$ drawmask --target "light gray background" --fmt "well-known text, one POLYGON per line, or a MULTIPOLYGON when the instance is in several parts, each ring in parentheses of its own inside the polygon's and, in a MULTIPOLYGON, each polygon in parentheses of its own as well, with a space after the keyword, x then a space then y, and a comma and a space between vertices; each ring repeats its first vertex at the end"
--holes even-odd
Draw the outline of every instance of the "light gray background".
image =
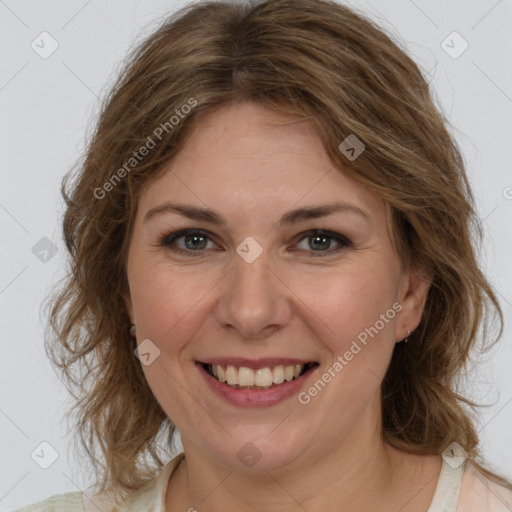
MULTIPOLYGON (((0 222, 2 235, 0 277, 1 344, 0 377, 0 510, 10 510, 53 494, 87 488, 91 482, 79 473, 80 463, 69 459, 69 437, 61 420, 67 395, 44 355, 42 340, 44 320, 38 311, 47 288, 62 274, 65 253, 60 231, 62 204, 59 191, 61 178, 77 159, 97 110, 98 99, 107 89, 128 49, 141 36, 147 34, 164 14, 187 2, 155 0, 77 1, 46 1, 0 0, 1 69, 0 74, 1 156, 0 222), (50 443, 59 455, 54 464, 43 470, 30 456, 43 440, 50 443), (60 47, 44 60, 30 46, 44 30, 51 34, 60 47), (44 236, 50 239, 59 251, 45 263, 31 251, 44 236)), ((450 120, 464 153, 486 236, 480 259, 500 295, 507 325, 501 345, 479 367, 466 392, 492 405, 482 412, 479 429, 485 454, 497 470, 512 479, 512 381, 510 365, 512 358, 512 266, 511 262, 512 180, 511 168, 512 120, 512 73, 510 53, 512 49, 512 1, 376 0, 346 2, 361 9, 397 35, 428 74, 441 107, 450 120), (440 45, 455 30, 470 46, 454 59, 440 45)), ((445 44, 451 46, 452 55, 461 52, 463 41, 452 36, 445 44)), ((39 448, 40 462, 50 461, 51 451, 39 448)))

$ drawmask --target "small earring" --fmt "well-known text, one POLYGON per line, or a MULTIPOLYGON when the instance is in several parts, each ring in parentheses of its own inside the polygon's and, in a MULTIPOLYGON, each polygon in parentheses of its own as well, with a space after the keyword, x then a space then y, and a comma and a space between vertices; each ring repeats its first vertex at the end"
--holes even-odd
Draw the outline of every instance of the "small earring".
POLYGON ((134 324, 131 324, 130 329, 130 335, 134 336, 135 334, 135 329, 136 329, 134 324))
POLYGON ((411 331, 409 329, 407 332, 407 337, 403 340, 402 341, 406 343, 407 343, 410 335, 411 335, 411 331))

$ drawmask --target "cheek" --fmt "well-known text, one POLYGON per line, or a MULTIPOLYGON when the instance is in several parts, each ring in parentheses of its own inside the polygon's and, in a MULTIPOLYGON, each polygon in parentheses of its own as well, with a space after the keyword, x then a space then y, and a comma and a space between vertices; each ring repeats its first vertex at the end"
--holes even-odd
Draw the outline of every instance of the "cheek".
POLYGON ((223 272, 214 270, 200 269, 198 264, 184 265, 177 265, 165 260, 161 255, 149 254, 142 252, 135 254, 129 271, 130 290, 138 341, 148 338, 158 346, 161 352, 170 355, 166 360, 177 372, 181 355, 185 357, 183 350, 189 341, 198 335, 198 331, 205 322, 205 318, 211 310, 211 299, 215 294, 215 286, 221 282, 223 272))
POLYGON ((396 301, 396 285, 387 273, 367 268, 363 271, 354 269, 339 274, 334 278, 324 280, 323 294, 317 289, 312 295, 312 303, 321 307, 315 310, 323 321, 321 330, 317 331, 321 342, 328 355, 322 372, 316 377, 326 383, 325 387, 315 383, 302 394, 302 404, 311 401, 313 407, 325 408, 329 410, 329 421, 334 425, 345 426, 363 413, 368 404, 375 399, 395 347, 394 332, 395 319, 401 307, 396 301), (324 397, 315 402, 317 394, 324 397))
MULTIPOLYGON (((369 267, 347 270, 339 273, 336 278, 324 281, 324 299, 320 299, 319 291, 315 292, 314 303, 323 305, 319 315, 327 326, 322 329, 322 344, 327 350, 326 372, 330 367, 330 373, 324 377, 332 380, 326 395, 326 402, 343 404, 342 409, 357 414, 378 390, 392 355, 395 344, 395 323, 400 306, 396 301, 396 285, 389 270, 385 271, 374 265, 373 270, 369 267)), ((334 414, 338 420, 343 421, 339 415, 334 414)))
MULTIPOLYGON (((283 275, 284 280, 291 284, 297 307, 297 315, 303 316, 304 321, 316 323, 317 333, 323 332, 329 341, 328 345, 332 345, 341 350, 361 333, 373 326, 392 305, 395 297, 393 282, 385 277, 391 275, 386 271, 366 265, 356 268, 352 267, 333 269, 329 272, 298 273, 285 271, 283 275)), ((140 336, 162 341, 172 339, 174 345, 198 328, 215 292, 215 284, 221 282, 222 272, 202 271, 195 266, 177 268, 166 262, 153 262, 148 258, 132 265, 130 275, 130 287, 137 331, 140 336)), ((389 322, 385 327, 384 332, 389 328, 389 322)))
POLYGON ((386 273, 368 269, 352 269, 354 270, 339 273, 336 277, 332 277, 323 281, 324 287, 319 281, 317 290, 310 292, 311 301, 329 328, 334 332, 336 339, 345 342, 355 338, 362 332, 376 323, 379 331, 388 331, 396 315, 396 311, 392 307, 396 299, 396 285, 389 279, 385 277, 390 271, 386 273), (384 315, 384 326, 380 315, 384 315))
POLYGON ((213 284, 207 274, 183 268, 178 269, 172 268, 167 264, 159 262, 153 265, 149 264, 139 267, 138 271, 133 274, 130 288, 135 318, 137 325, 137 333, 151 339, 164 341, 169 339, 178 340, 183 336, 183 330, 197 325, 193 318, 201 309, 201 300, 206 291, 212 288, 213 284))
POLYGON ((216 280, 211 281, 206 273, 173 268, 168 263, 152 262, 149 258, 136 266, 135 258, 129 274, 130 286, 138 343, 149 338, 158 348, 160 353, 155 362, 147 366, 142 366, 146 379, 155 397, 171 420, 180 419, 187 424, 194 424, 193 413, 197 404, 188 393, 183 393, 183 383, 186 379, 181 359, 188 342, 197 334, 197 330, 204 318, 206 301, 205 292, 212 288, 216 280))

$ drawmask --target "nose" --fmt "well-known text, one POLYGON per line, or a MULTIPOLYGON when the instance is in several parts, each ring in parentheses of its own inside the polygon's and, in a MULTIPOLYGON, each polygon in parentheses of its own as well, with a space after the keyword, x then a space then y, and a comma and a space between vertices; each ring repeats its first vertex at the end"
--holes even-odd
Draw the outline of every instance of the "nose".
POLYGON ((248 263, 238 256, 234 257, 234 266, 223 281, 219 290, 220 296, 216 304, 215 313, 218 322, 225 328, 235 329, 239 337, 255 340, 265 338, 282 328, 290 321, 292 314, 292 294, 275 265, 272 269, 264 251, 254 262, 248 263))

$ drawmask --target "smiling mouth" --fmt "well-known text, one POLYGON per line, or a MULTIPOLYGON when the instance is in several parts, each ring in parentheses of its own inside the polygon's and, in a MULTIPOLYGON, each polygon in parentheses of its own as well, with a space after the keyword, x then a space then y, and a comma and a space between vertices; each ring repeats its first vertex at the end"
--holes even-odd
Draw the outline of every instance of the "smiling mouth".
POLYGON ((293 381, 303 376, 310 371, 318 366, 317 362, 297 365, 279 365, 254 369, 246 367, 239 367, 228 365, 223 365, 200 363, 204 370, 212 377, 220 382, 236 389, 250 389, 259 390, 277 387, 284 383, 293 381))

